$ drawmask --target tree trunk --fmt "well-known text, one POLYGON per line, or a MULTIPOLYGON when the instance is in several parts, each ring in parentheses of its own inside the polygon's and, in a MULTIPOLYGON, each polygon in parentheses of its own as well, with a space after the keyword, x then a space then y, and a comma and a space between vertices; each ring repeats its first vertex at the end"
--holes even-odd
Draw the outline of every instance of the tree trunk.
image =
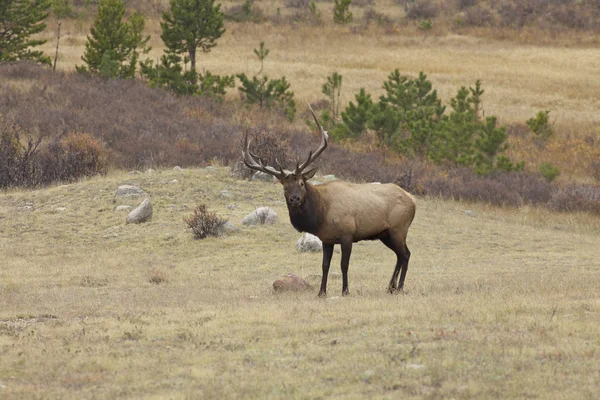
POLYGON ((60 32, 62 21, 58 21, 57 26, 57 42, 55 55, 53 65, 53 71, 57 70, 56 69, 56 65, 58 56, 59 46, 60 36, 60 32))
POLYGON ((192 46, 190 46, 189 51, 189 56, 192 70, 195 71, 196 61, 196 47, 192 46))

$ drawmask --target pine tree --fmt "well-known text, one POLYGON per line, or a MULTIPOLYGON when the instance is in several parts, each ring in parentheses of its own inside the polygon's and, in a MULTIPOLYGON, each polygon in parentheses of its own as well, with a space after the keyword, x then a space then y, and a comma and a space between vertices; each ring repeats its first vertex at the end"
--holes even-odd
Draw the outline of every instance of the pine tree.
POLYGON ((46 24, 42 22, 48 15, 51 4, 51 0, 0 0, 0 63, 21 60, 33 60, 40 63, 47 64, 51 63, 50 57, 43 55, 43 52, 31 50, 30 48, 44 44, 47 40, 30 39, 30 37, 41 32, 46 28, 46 24))
POLYGON ((220 4, 214 5, 214 0, 170 0, 170 10, 163 12, 161 25, 162 31, 161 37, 169 52, 177 55, 186 54, 190 61, 192 70, 196 70, 196 53, 198 48, 207 53, 216 45, 215 41, 226 31, 223 27, 223 14, 220 10, 220 4))
POLYGON ((358 94, 355 95, 356 105, 352 102, 349 103, 347 108, 342 114, 342 119, 352 137, 357 137, 366 130, 367 124, 373 104, 370 94, 366 93, 365 89, 361 88, 358 94))
POLYGON ((352 2, 352 0, 334 0, 334 15, 333 17, 334 23, 343 25, 348 23, 352 21, 353 16, 349 9, 352 2))
POLYGON ((76 67, 78 72, 89 72, 93 74, 100 74, 107 78, 119 77, 124 78, 133 78, 135 74, 140 53, 147 53, 150 49, 146 45, 150 37, 144 37, 142 33, 145 25, 145 18, 141 13, 134 13, 127 22, 123 21, 125 7, 122 0, 100 0, 98 7, 98 13, 90 30, 82 59, 86 65, 76 67))

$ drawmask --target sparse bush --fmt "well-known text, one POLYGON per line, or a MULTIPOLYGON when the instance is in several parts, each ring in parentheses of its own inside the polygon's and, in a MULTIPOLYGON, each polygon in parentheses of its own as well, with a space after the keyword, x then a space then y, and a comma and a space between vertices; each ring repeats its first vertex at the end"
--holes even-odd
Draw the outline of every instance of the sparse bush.
POLYGON ((158 285, 169 282, 168 281, 168 277, 164 270, 159 269, 155 268, 151 268, 148 273, 148 281, 151 283, 158 285))
POLYGON ((204 204, 200 204, 195 207, 192 214, 188 217, 184 218, 184 221, 192 231, 196 239, 203 239, 209 236, 217 237, 221 235, 225 224, 227 223, 227 219, 221 218, 214 212, 209 212, 204 204))
POLYGON ((299 8, 303 9, 308 7, 311 2, 311 0, 285 0, 285 6, 288 8, 299 8))
POLYGON ((352 13, 350 10, 350 5, 352 4, 352 0, 334 0, 334 10, 333 19, 334 23, 343 25, 347 24, 351 22, 353 17, 352 13))
MULTIPOLYGON (((287 141, 273 131, 266 129, 259 129, 249 134, 250 146, 250 151, 254 154, 259 157, 263 164, 267 165, 276 166, 278 163, 285 167, 291 160, 288 153, 287 141)), ((243 141, 240 141, 239 149, 243 149, 243 141)))
POLYGON ((594 160, 596 161, 592 161, 590 165, 592 173, 592 177, 598 182, 600 182, 600 161, 594 160))
POLYGON ((379 26, 390 26, 392 23, 392 19, 388 16, 382 13, 378 12, 374 8, 369 8, 363 13, 363 18, 366 24, 375 23, 379 26))
POLYGON ((29 137, 25 145, 22 141, 22 131, 19 127, 9 124, 2 120, 0 114, 0 188, 5 188, 19 186, 36 186, 39 182, 39 169, 38 149, 41 142, 41 138, 35 140, 29 137))
POLYGON ((539 170, 543 177, 549 182, 551 182, 555 180, 560 174, 560 170, 550 162, 544 162, 546 163, 542 163, 539 167, 539 170))
POLYGON ((259 23, 265 20, 264 12, 259 8, 254 6, 253 0, 245 0, 243 4, 235 5, 230 7, 225 10, 224 14, 224 18, 227 20, 237 22, 250 22, 259 23))
POLYGON ((417 0, 409 4, 406 16, 408 19, 415 20, 423 20, 432 19, 438 16, 439 10, 437 4, 432 0, 417 0))

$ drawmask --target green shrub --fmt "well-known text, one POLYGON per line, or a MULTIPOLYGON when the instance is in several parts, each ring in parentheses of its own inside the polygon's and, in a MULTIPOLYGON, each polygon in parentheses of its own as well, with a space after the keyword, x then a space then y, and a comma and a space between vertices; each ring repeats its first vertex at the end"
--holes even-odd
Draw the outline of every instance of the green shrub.
POLYGON ((535 117, 529 119, 526 122, 527 125, 534 134, 538 137, 544 140, 548 140, 553 134, 553 128, 549 120, 549 110, 544 110, 538 112, 535 117))
POLYGON ((543 177, 549 182, 551 182, 555 180, 560 174, 560 170, 550 162, 545 162, 547 163, 543 163, 539 166, 539 170, 543 177))

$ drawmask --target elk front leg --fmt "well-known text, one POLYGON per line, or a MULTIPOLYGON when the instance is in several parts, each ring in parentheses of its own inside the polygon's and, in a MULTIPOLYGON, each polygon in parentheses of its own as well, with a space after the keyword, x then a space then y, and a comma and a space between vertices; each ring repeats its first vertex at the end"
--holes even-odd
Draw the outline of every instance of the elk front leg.
POLYGON ((328 274, 330 266, 331 259, 333 254, 334 244, 327 244, 323 243, 323 251, 322 274, 322 280, 320 290, 318 296, 323 298, 326 294, 326 290, 328 274))
POLYGON ((353 245, 352 239, 345 239, 347 240, 342 240, 341 245, 341 251, 342 255, 341 266, 343 283, 342 290, 342 296, 349 295, 348 282, 348 276, 349 262, 351 254, 352 248, 352 243, 353 245))

